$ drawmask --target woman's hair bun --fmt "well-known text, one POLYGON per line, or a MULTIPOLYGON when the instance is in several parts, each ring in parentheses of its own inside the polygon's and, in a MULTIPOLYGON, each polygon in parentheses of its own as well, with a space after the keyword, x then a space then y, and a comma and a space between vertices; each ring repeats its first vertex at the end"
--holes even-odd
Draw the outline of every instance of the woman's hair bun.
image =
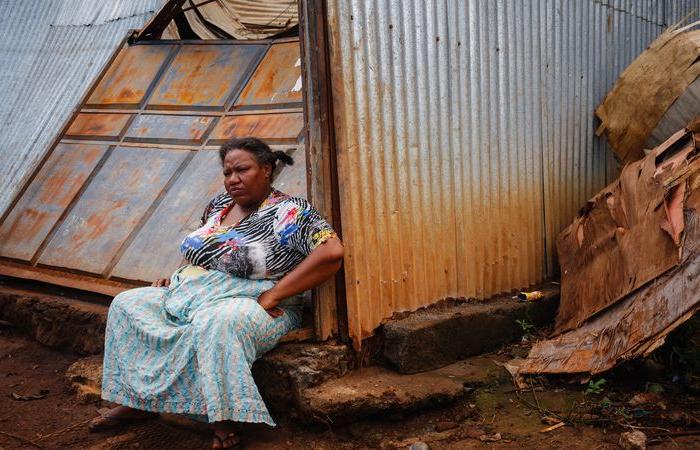
POLYGON ((287 165, 293 165, 294 161, 293 158, 283 151, 274 151, 273 154, 274 154, 276 159, 287 165))

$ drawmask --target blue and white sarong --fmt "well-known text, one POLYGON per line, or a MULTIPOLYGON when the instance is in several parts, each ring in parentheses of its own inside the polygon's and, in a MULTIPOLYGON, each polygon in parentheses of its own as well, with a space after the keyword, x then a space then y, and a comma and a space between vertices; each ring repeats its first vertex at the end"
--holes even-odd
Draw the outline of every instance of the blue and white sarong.
POLYGON ((141 410, 195 415, 210 422, 226 420, 275 425, 258 391, 251 374, 251 367, 254 361, 275 346, 282 336, 301 325, 301 306, 293 300, 282 302, 283 315, 273 319, 257 302, 258 295, 274 286, 274 281, 241 279, 219 271, 203 271, 195 276, 184 276, 186 266, 172 275, 170 288, 145 287, 126 291, 114 298, 109 310, 106 331, 102 389, 102 399, 141 410))

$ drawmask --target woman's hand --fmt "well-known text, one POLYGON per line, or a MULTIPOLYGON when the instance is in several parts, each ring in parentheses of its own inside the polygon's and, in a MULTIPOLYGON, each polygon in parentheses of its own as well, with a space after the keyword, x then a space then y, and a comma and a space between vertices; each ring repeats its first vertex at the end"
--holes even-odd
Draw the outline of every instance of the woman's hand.
POLYGON ((301 293, 320 284, 333 276, 341 267, 344 251, 341 241, 337 238, 331 238, 312 251, 297 267, 280 279, 274 287, 260 295, 257 302, 273 317, 279 317, 283 313, 277 306, 281 300, 288 298, 301 293))
POLYGON ((169 287, 170 283, 170 279, 158 279, 154 281, 151 286, 154 287, 169 287))
POLYGON ((283 312, 278 306, 280 300, 275 298, 271 291, 264 291, 259 297, 257 301, 266 311, 272 318, 276 318, 282 316, 283 312))

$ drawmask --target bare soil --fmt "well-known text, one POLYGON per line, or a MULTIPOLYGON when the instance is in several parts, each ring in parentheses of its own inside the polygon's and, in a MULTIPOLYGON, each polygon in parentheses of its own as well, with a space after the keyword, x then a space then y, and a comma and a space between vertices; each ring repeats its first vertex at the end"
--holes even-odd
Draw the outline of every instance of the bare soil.
MULTIPOLYGON (((406 448, 417 442, 424 442, 434 449, 490 448, 568 448, 597 449, 616 448, 621 432, 639 428, 649 435, 651 448, 700 448, 700 436, 680 436, 678 432, 693 432, 699 430, 698 413, 699 400, 692 386, 676 381, 658 383, 666 389, 652 403, 631 407, 628 402, 635 395, 649 389, 651 376, 638 368, 632 367, 610 374, 597 393, 585 393, 587 385, 535 380, 529 392, 517 392, 507 376, 494 378, 493 382, 478 386, 466 386, 469 393, 464 400, 448 408, 404 416, 380 417, 340 427, 305 427, 283 417, 275 417, 281 425, 274 429, 263 426, 241 425, 242 448, 259 449, 327 449, 406 448), (542 420, 543 415, 564 421, 565 426, 546 433, 540 431, 550 425, 542 420)), ((172 418, 157 419, 132 427, 107 433, 93 434, 86 429, 87 420, 97 415, 98 405, 81 405, 65 383, 64 372, 81 356, 52 350, 26 337, 7 324, 0 324, 0 449, 34 448, 92 448, 96 449, 149 448, 185 449, 210 448, 209 431, 172 418), (33 400, 17 400, 12 394, 22 397, 41 396, 33 400)), ((527 350, 513 345, 493 357, 503 359, 527 350)))

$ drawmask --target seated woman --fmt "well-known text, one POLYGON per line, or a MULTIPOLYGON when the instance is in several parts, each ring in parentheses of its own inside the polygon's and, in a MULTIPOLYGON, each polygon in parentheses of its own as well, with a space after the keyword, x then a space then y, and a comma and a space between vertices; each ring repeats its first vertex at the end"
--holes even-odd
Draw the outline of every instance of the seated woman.
POLYGON ((231 428, 233 422, 253 422, 274 425, 251 375, 251 366, 256 359, 274 347, 282 336, 301 325, 301 306, 295 296, 322 283, 340 269, 344 249, 332 228, 304 199, 291 197, 274 189, 270 182, 277 160, 291 165, 292 158, 282 152, 274 152, 258 138, 245 138, 227 141, 220 150, 226 192, 215 197, 205 209, 201 227, 187 236, 181 244, 181 250, 189 264, 178 269, 169 280, 157 280, 153 286, 126 291, 117 296, 110 306, 106 330, 102 398, 121 405, 92 420, 89 426, 93 432, 153 416, 157 412, 183 413, 214 424, 213 448, 230 448, 240 441, 231 428))

